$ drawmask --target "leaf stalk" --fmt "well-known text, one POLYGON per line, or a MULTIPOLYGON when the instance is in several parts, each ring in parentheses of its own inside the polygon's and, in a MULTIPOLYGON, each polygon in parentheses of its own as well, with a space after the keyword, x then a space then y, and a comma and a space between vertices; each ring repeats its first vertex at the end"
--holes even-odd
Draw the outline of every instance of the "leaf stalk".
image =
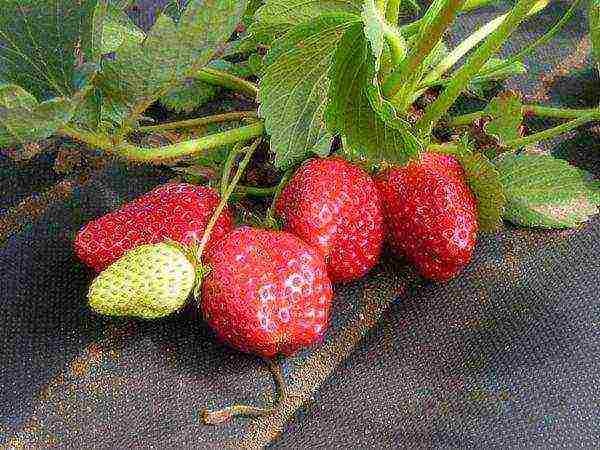
POLYGON ((386 98, 394 98, 401 90, 405 91, 407 86, 411 86, 420 75, 420 68, 426 58, 440 41, 443 35, 453 22, 459 10, 463 0, 446 0, 444 4, 440 4, 438 13, 430 21, 426 22, 420 31, 417 43, 409 53, 401 65, 394 70, 386 80, 383 85, 383 93, 386 98))
POLYGON ((528 15, 532 9, 531 0, 520 0, 498 27, 473 54, 461 68, 457 70, 447 87, 435 101, 425 109, 424 116, 416 123, 416 128, 424 135, 430 133, 432 128, 444 115, 468 86, 472 78, 477 75, 486 62, 496 53, 501 46, 528 15))
POLYGON ((532 145, 542 141, 558 137, 564 134, 590 122, 595 121, 600 119, 600 111, 595 111, 593 112, 582 116, 563 124, 525 137, 506 142, 506 146, 510 149, 516 149, 530 145, 532 145))
POLYGON ((116 143, 104 134, 94 133, 66 126, 60 130, 60 134, 84 142, 92 147, 100 149, 107 153, 132 162, 156 164, 162 164, 175 161, 184 158, 204 154, 206 151, 224 146, 246 141, 262 136, 265 130, 263 122, 258 122, 249 125, 195 139, 155 148, 141 147, 126 142, 116 143))
POLYGON ((210 116, 174 122, 165 123, 151 126, 142 126, 132 131, 137 131, 147 133, 166 131, 178 129, 186 129, 200 127, 215 123, 220 123, 245 119, 258 119, 257 112, 253 110, 251 111, 244 111, 232 112, 210 116))

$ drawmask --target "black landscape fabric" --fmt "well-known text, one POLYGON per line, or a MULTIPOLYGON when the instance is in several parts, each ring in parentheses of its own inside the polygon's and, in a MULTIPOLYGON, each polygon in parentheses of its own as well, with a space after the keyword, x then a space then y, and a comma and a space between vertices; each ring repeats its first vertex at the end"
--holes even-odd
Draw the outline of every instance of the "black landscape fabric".
MULTIPOLYGON (((94 317, 85 305, 85 294, 92 275, 75 257, 71 246, 72 235, 85 221, 103 214, 164 180, 149 171, 132 174, 114 167, 73 192, 67 184, 63 198, 31 223, 23 223, 0 246, 0 448, 53 448, 81 449, 286 448, 600 448, 600 222, 597 218, 580 230, 557 232, 525 230, 507 225, 501 232, 481 236, 473 263, 460 278, 447 284, 422 283, 400 264, 387 259, 365 280, 342 287, 337 293, 334 323, 323 345, 284 362, 284 369, 292 394, 275 416, 254 420, 238 420, 221 427, 206 427, 198 416, 203 407, 219 408, 235 401, 269 402, 272 381, 261 361, 216 344, 207 328, 189 311, 159 322, 116 321, 94 317)), ((529 74, 507 83, 506 88, 521 89, 528 98, 551 105, 588 108, 600 102, 600 83, 591 63, 584 10, 557 39, 528 59, 529 74)), ((20 166, 3 156, 0 160, 0 207, 3 211, 58 182, 48 156, 20 166)), ((547 146, 554 153, 600 176, 600 136, 598 127, 589 126, 547 146)), ((550 27, 569 5, 560 1, 523 26, 503 52, 513 52, 550 27)), ((491 7, 461 20, 454 37, 463 36, 504 9, 491 7)), ((152 21, 152 1, 145 0, 135 14, 142 23, 152 21)))

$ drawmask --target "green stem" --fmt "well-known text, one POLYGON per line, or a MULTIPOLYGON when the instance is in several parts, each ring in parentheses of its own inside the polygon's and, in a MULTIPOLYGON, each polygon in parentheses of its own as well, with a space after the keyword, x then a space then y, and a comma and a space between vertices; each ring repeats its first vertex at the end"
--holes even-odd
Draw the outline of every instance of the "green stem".
POLYGON ((246 195, 256 197, 268 197, 273 196, 276 192, 278 186, 272 187, 265 187, 263 188, 259 187, 238 185, 236 189, 236 194, 241 195, 246 195))
POLYGON ((541 141, 558 137, 587 123, 600 119, 600 111, 594 111, 594 112, 577 118, 561 125, 521 138, 510 141, 505 144, 509 149, 516 149, 537 143, 541 141))
MULTIPOLYGON (((449 81, 441 77, 464 56, 499 27, 502 22, 506 19, 507 14, 503 14, 487 23, 472 34, 463 41, 453 50, 432 70, 427 75, 419 85, 419 89, 413 94, 411 104, 422 95, 423 95, 428 88, 447 84, 449 81)), ((514 58, 509 61, 497 65, 489 70, 483 70, 471 81, 497 73, 507 68, 518 60, 518 58, 514 58)), ((529 16, 536 14, 546 7, 547 3, 544 1, 535 4, 529 12, 529 16)))
POLYGON ((504 14, 489 22, 483 26, 463 41, 442 60, 424 79, 422 84, 427 85, 438 79, 452 67, 464 56, 477 45, 498 28, 505 19, 508 14, 504 14))
POLYGON ((392 62, 392 67, 397 67, 405 59, 406 55, 407 47, 405 42, 401 35, 396 34, 393 30, 386 30, 384 36, 384 37, 390 49, 392 62))
POLYGON ((204 154, 208 150, 245 141, 262 136, 265 130, 262 121, 253 124, 219 133, 206 136, 196 139, 165 146, 154 148, 141 147, 126 143, 114 143, 108 136, 77 129, 66 126, 59 130, 61 134, 84 142, 95 148, 101 149, 107 153, 134 162, 160 164, 191 156, 204 154))
MULTIPOLYGON (((546 44, 554 38, 573 17, 577 11, 578 7, 582 0, 575 0, 561 19, 546 33, 531 44, 503 63, 490 70, 496 71, 497 70, 501 70, 517 62, 521 61, 536 50, 537 48, 546 44)), ((488 71, 482 71, 479 75, 484 76, 488 74, 488 71)))
MULTIPOLYGON (((460 9, 459 13, 461 14, 483 6, 494 3, 499 3, 501 0, 466 0, 460 9)), ((409 36, 414 34, 418 32, 421 27, 423 23, 423 18, 422 18, 401 26, 400 29, 404 36, 409 36)))
POLYGON ((386 12, 386 17, 387 21, 395 26, 397 26, 399 22, 400 8, 401 8, 402 0, 388 0, 386 12))
POLYGON ((276 186, 272 201, 270 206, 267 212, 265 220, 265 226, 268 228, 274 228, 277 222, 275 216, 276 204, 283 190, 288 183, 292 176, 294 172, 293 168, 289 168, 284 174, 278 185, 276 186))
POLYGON ((227 188, 218 205, 207 225, 197 251, 196 260, 200 262, 206 246, 210 238, 210 236, 218 219, 223 211, 249 163, 254 152, 262 140, 261 138, 255 140, 252 145, 245 149, 245 156, 240 163, 234 176, 227 188))
POLYGON ((470 113, 457 116, 450 118, 447 123, 449 127, 460 127, 469 125, 482 118, 486 116, 486 111, 478 111, 476 112, 470 113))
POLYGON ((387 0, 375 0, 376 6, 380 12, 381 11, 385 16, 387 0))
POLYGON ((233 121, 250 118, 251 119, 258 119, 257 112, 253 110, 251 111, 245 111, 233 112, 198 118, 174 122, 165 123, 157 125, 140 127, 134 131, 144 132, 145 133, 165 131, 177 129, 185 129, 199 127, 215 123, 220 123, 229 121, 233 121))
POLYGON ((236 157, 243 151, 243 143, 237 143, 230 151, 222 170, 222 173, 220 185, 220 190, 221 196, 224 196, 227 190, 231 173, 231 170, 236 157))
POLYGON ((440 96, 430 105, 426 108, 423 117, 417 122, 416 127, 422 134, 429 133, 432 128, 443 116, 467 87, 472 79, 481 69, 491 56, 495 54, 501 46, 518 26, 527 16, 531 9, 531 0, 519 0, 515 7, 512 9, 506 18, 500 25, 475 52, 461 68, 454 74, 452 79, 440 96))
POLYGON ((244 93, 254 98, 256 98, 258 94, 258 88, 255 84, 248 81, 225 72, 210 68, 203 68, 193 76, 197 79, 212 85, 223 87, 236 91, 244 93))
POLYGON ((388 98, 392 98, 404 87, 419 76, 419 68, 425 59, 440 40, 445 32, 453 22, 460 8, 461 0, 446 0, 444 4, 440 3, 439 12, 424 24, 417 39, 417 44, 408 55, 400 66, 388 77, 383 86, 383 93, 388 98))
POLYGON ((468 12, 481 7, 491 5, 489 4, 499 3, 500 0, 466 0, 463 5, 462 8, 462 12, 468 12))
MULTIPOLYGON (((591 114, 597 111, 596 109, 573 109, 561 108, 547 107, 535 105, 523 105, 523 113, 528 114, 535 115, 540 117, 560 119, 574 119, 591 114)), ((481 118, 485 117, 487 114, 485 110, 480 111, 453 117, 447 122, 450 127, 466 126, 481 118)))
POLYGON ((204 410, 202 414, 202 419, 205 424, 210 425, 216 425, 225 423, 236 417, 258 417, 272 414, 284 400, 286 397, 286 384, 279 364, 272 360, 264 358, 264 360, 267 364, 275 382, 276 390, 276 398, 272 406, 267 408, 260 408, 247 405, 234 405, 224 409, 215 411, 204 410))

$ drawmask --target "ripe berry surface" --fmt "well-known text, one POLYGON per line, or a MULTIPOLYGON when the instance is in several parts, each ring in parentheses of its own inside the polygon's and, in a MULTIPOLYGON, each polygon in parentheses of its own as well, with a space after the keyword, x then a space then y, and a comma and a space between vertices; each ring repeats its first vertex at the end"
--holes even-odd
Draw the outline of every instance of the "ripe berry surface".
POLYGON ((386 170, 377 177, 376 181, 382 200, 389 243, 395 253, 407 257, 425 278, 440 281, 446 281, 458 275, 471 260, 476 240, 478 228, 476 200, 465 181, 464 172, 454 157, 425 154, 422 160, 410 163, 406 166, 386 170))
MULTIPOLYGON (((128 251, 141 245, 158 243, 171 240, 187 245, 201 239, 205 228, 220 199, 218 193, 212 188, 183 183, 170 183, 158 187, 117 210, 88 223, 79 232, 74 242, 75 251, 80 259, 99 273, 122 256, 128 251)), ((233 221, 230 211, 226 210, 221 215, 211 235, 209 246, 232 229, 233 221)))
POLYGON ((323 159, 313 159, 304 164, 296 173, 279 198, 276 207, 277 212, 284 222, 283 230, 296 234, 303 240, 319 249, 324 255, 332 282, 346 282, 361 278, 378 262, 384 238, 383 219, 378 191, 373 180, 363 169, 339 157, 323 159))
POLYGON ((201 308, 206 319, 220 339, 241 351, 267 357, 271 357, 279 354, 290 355, 320 340, 328 327, 333 293, 322 254, 290 233, 242 227, 235 230, 217 243, 206 253, 204 263, 211 269, 203 280, 201 308))

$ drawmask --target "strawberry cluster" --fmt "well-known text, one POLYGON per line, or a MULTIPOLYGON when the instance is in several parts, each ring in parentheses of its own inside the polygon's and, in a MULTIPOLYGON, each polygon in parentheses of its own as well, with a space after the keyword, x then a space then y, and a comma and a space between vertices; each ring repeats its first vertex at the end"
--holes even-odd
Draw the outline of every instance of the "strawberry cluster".
MULTIPOLYGON (((329 324, 333 295, 332 284, 350 282, 366 275, 378 263, 386 238, 392 251, 410 261, 424 277, 434 280, 447 280, 457 275, 471 259, 478 229, 476 200, 466 184, 463 169, 453 157, 427 153, 419 160, 402 167, 391 168, 380 173, 374 179, 362 168, 338 157, 310 160, 298 169, 277 200, 275 209, 282 221, 283 231, 267 230, 244 226, 234 229, 231 213, 226 210, 220 215, 198 269, 201 286, 200 309, 219 338, 239 350, 267 357, 293 354, 321 339, 329 324)), ((132 249, 169 240, 188 247, 201 237, 219 202, 219 194, 211 188, 184 184, 169 184, 160 187, 118 210, 86 225, 75 239, 75 250, 82 260, 98 271, 104 270, 132 249)), ((104 311, 127 310, 102 306, 95 309, 104 311)), ((145 283, 144 296, 152 295, 145 283)), ((115 278, 124 272, 112 270, 115 278)), ((137 285, 116 280, 118 284, 137 285)), ((144 298, 135 301, 143 306, 144 298)), ((96 295, 94 305, 100 303, 96 295)))

